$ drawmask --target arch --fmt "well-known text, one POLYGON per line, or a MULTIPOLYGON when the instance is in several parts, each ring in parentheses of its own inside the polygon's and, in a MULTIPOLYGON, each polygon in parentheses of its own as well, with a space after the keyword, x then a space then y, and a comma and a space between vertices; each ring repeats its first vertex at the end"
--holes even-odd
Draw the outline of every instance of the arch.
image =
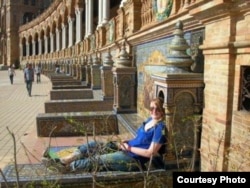
POLYGON ((33 52, 32 47, 32 37, 33 39, 32 35, 29 35, 28 38, 28 42, 29 50, 28 48, 29 52, 29 55, 32 55, 32 50, 33 52))
POLYGON ((26 46, 26 38, 24 37, 23 36, 21 40, 22 50, 22 56, 27 56, 27 52, 26 49, 27 51, 26 46))
POLYGON ((62 10, 60 14, 62 21, 61 22, 66 25, 67 23, 68 13, 69 15, 68 10, 65 6, 63 12, 62 10))
POLYGON ((50 26, 47 26, 45 30, 45 36, 48 37, 50 36, 50 32, 51 32, 50 26))
POLYGON ((165 98, 164 91, 160 90, 157 95, 157 97, 161 98, 165 103, 165 98))
POLYGON ((68 17, 75 18, 75 0, 71 0, 73 1, 71 3, 67 3, 66 6, 66 8, 68 12, 68 17))
POLYGON ((57 29, 61 29, 62 25, 62 17, 59 13, 56 24, 57 25, 57 29))
POLYGON ((75 0, 75 8, 80 8, 78 9, 83 8, 84 8, 84 5, 83 0, 75 0))
POLYGON ((45 39, 45 32, 43 28, 40 33, 40 38, 41 42, 40 40, 41 44, 41 53, 44 54, 45 52, 45 41, 44 43, 45 39))
POLYGON ((197 98, 194 92, 191 91, 187 89, 183 90, 181 90, 181 91, 176 93, 174 96, 174 101, 176 101, 178 97, 184 93, 190 94, 192 97, 195 103, 197 103, 197 98))
POLYGON ((51 25, 51 33, 55 33, 56 29, 56 23, 53 19, 53 21, 51 25))
POLYGON ((47 38, 47 52, 50 52, 50 48, 51 50, 50 45, 50 34, 51 30, 50 26, 47 26, 46 30, 45 31, 45 35, 47 38))
POLYGON ((34 44, 35 42, 34 46, 35 44, 35 49, 33 50, 35 50, 34 54, 37 55, 38 55, 39 43, 39 34, 36 32, 34 36, 34 44))

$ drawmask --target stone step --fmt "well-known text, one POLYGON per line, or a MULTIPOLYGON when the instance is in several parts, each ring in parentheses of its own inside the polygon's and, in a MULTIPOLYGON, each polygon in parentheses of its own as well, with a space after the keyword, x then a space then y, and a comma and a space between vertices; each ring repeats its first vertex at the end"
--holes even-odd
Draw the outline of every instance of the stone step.
POLYGON ((116 114, 112 111, 101 111, 97 112, 78 112, 72 113, 74 112, 68 113, 42 113, 38 114, 36 118, 37 124, 37 135, 40 137, 48 137, 51 135, 52 137, 63 136, 74 136, 95 135, 110 135, 119 133, 117 119, 116 114))
POLYGON ((50 78, 51 82, 58 81, 72 81, 77 80, 72 77, 67 77, 63 78, 65 77, 60 78, 56 78, 56 77, 52 79, 51 80, 50 78))
POLYGON ((58 80, 74 80, 74 77, 72 76, 70 76, 62 74, 57 74, 53 75, 50 75, 50 79, 51 81, 58 80))
POLYGON ((59 86, 66 85, 82 85, 82 82, 79 80, 57 80, 53 81, 54 80, 51 81, 53 86, 56 86, 61 85, 59 86))
POLYGON ((52 89, 56 89, 54 90, 59 89, 83 89, 90 88, 90 86, 84 85, 58 85, 56 86, 52 85, 52 89))
POLYGON ((86 112, 91 111, 89 112, 98 111, 112 111, 113 109, 113 100, 109 100, 83 99, 75 99, 73 100, 53 100, 45 102, 45 113, 53 113, 72 112, 86 112))
POLYGON ((61 73, 59 74, 52 71, 51 73, 50 71, 48 75, 50 79, 57 78, 73 78, 73 76, 61 73))
POLYGON ((53 100, 59 100, 76 99, 93 99, 93 90, 89 89, 59 89, 55 90, 51 90, 50 93, 50 99, 53 100))

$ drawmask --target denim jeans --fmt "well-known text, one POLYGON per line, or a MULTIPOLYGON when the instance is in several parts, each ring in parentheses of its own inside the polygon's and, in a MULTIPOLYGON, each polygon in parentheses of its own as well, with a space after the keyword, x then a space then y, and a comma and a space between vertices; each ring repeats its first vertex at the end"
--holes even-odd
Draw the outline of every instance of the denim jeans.
POLYGON ((94 171, 138 171, 140 170, 139 163, 133 158, 129 156, 126 152, 127 151, 121 151, 117 150, 118 148, 110 147, 110 144, 106 144, 93 141, 86 144, 84 144, 78 147, 79 148, 75 151, 75 155, 80 157, 79 158, 79 159, 71 163, 70 166, 73 171, 77 170, 81 170, 89 172, 94 171))
POLYGON ((26 86, 29 96, 31 96, 32 82, 32 80, 26 80, 26 86))
POLYGON ((37 75, 37 83, 41 82, 41 77, 40 73, 35 74, 37 75))
POLYGON ((11 75, 9 76, 11 84, 13 84, 13 81, 14 75, 11 75))

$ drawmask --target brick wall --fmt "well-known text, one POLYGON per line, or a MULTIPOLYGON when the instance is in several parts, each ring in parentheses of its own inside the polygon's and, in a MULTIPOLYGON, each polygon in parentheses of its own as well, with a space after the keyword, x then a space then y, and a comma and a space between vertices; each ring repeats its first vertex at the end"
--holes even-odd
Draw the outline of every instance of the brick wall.
POLYGON ((205 70, 204 74, 205 90, 204 94, 205 106, 203 116, 201 151, 201 171, 250 171, 250 144, 249 140, 250 136, 250 113, 243 110, 238 110, 239 102, 240 80, 240 65, 246 65, 250 66, 249 54, 250 50, 249 32, 250 18, 247 14, 239 14, 237 15, 228 15, 220 19, 212 19, 205 23, 206 24, 205 29, 206 39, 202 47, 205 58, 205 70))

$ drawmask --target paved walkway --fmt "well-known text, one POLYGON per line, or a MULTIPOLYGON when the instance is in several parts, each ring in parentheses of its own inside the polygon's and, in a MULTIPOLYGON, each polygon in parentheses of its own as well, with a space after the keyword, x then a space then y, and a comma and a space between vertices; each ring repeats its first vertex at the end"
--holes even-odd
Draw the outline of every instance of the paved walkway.
MULTIPOLYGON (((50 91, 52 87, 50 80, 44 75, 41 76, 41 83, 37 84, 35 81, 32 86, 32 93, 30 98, 28 95, 24 81, 23 72, 20 70, 16 70, 16 75, 14 78, 14 84, 11 86, 7 71, 0 70, 0 75, 0 168, 3 169, 8 164, 14 162, 14 142, 12 137, 8 130, 14 134, 16 142, 17 159, 17 163, 39 163, 41 158, 42 153, 49 144, 49 138, 43 137, 37 137, 36 128, 36 116, 40 113, 44 113, 44 102, 50 100, 50 91)), ((51 139, 51 145, 73 145, 82 143, 83 141, 81 137, 67 137, 67 139, 60 137, 51 139)))
MULTIPOLYGON (((49 94, 52 87, 50 80, 46 77, 42 75, 41 78, 41 83, 37 84, 36 82, 33 83, 32 96, 29 98, 24 81, 23 71, 19 70, 16 70, 16 75, 14 78, 14 84, 11 86, 7 71, 0 71, 0 168, 2 168, 7 164, 13 160, 14 156, 13 144, 14 144, 12 136, 9 133, 8 129, 14 134, 16 141, 17 158, 20 159, 19 154, 23 147, 21 143, 24 140, 36 129, 36 117, 38 113, 44 113, 44 102, 49 100, 49 94)), ((33 140, 29 139, 29 145, 34 144, 33 140)))

